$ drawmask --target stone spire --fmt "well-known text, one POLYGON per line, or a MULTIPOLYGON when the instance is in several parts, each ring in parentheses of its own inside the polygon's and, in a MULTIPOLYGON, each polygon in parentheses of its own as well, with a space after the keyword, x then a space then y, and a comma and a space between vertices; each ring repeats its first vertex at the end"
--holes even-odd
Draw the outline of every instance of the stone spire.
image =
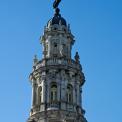
POLYGON ((71 54, 72 47, 75 41, 74 42, 74 37, 71 32, 69 24, 67 24, 66 20, 62 17, 60 16, 59 12, 56 11, 55 15, 48 21, 46 27, 45 25, 44 33, 41 37, 41 43, 43 47, 43 56, 42 60, 38 60, 36 56, 34 59, 34 65, 33 70, 29 77, 32 85, 32 105, 30 115, 28 122, 87 122, 84 116, 85 113, 82 107, 82 94, 81 90, 85 80, 84 74, 83 74, 81 66, 78 52, 76 53, 75 58, 76 59, 72 59, 71 54))

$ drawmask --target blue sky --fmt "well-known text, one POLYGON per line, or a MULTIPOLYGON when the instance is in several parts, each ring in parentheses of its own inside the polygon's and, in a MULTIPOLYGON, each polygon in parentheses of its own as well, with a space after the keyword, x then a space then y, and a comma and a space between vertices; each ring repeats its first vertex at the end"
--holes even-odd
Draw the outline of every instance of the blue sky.
MULTIPOLYGON (((86 117, 89 122, 117 122, 121 121, 122 111, 122 45, 122 0, 74 0, 70 1, 66 0, 62 0, 62 3, 60 4, 61 12, 62 16, 71 24, 72 33, 74 34, 76 42, 73 48, 72 53, 72 57, 74 57, 75 52, 78 51, 80 55, 80 59, 86 78, 86 82, 83 88, 83 106, 86 111, 86 117)), ((29 82, 28 76, 32 69, 33 58, 36 53, 41 60, 42 54, 42 48, 39 42, 39 37, 43 34, 43 30, 48 20, 52 17, 54 13, 52 7, 53 0, 0 0, 0 84, 0 121, 7 122, 25 122, 29 116, 29 112, 31 104, 31 86, 29 82)))

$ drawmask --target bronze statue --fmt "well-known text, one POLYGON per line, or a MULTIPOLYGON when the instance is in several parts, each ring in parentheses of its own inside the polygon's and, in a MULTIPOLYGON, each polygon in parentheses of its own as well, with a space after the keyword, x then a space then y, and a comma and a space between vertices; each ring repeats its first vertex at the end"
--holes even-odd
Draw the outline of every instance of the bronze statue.
POLYGON ((53 4, 53 8, 55 9, 58 8, 59 4, 61 1, 62 0, 55 0, 53 4))

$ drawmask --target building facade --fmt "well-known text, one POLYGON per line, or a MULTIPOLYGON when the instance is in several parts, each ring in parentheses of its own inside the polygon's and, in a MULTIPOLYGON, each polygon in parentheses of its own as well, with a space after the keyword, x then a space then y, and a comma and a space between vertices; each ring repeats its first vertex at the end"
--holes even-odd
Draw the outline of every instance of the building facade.
POLYGON ((35 55, 34 61, 33 70, 29 77, 32 85, 32 104, 30 114, 30 116, 27 122, 87 122, 84 116, 85 112, 82 107, 82 87, 85 81, 85 79, 84 75, 82 71, 82 67, 80 63, 78 52, 76 52, 74 59, 72 59, 71 54, 72 47, 75 41, 70 29, 70 26, 66 21, 59 13, 59 9, 56 9, 56 13, 54 15, 47 23, 47 24, 44 29, 44 33, 40 39, 41 43, 43 47, 43 56, 42 60, 38 60, 36 56, 35 55))

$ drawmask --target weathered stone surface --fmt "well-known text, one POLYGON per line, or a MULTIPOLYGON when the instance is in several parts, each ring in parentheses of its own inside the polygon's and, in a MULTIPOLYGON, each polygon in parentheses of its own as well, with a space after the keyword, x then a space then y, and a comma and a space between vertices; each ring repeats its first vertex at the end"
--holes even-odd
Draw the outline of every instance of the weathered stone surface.
POLYGON ((29 77, 32 85, 32 105, 28 122, 87 122, 85 118, 84 117, 84 111, 82 108, 82 85, 84 84, 85 80, 85 79, 84 75, 82 71, 82 67, 80 64, 78 52, 76 54, 75 59, 71 59, 71 50, 74 43, 74 37, 71 32, 70 27, 69 25, 61 24, 60 22, 57 24, 52 24, 50 20, 45 28, 44 33, 41 39, 41 42, 43 46, 43 59, 39 61, 35 55, 33 70, 29 77))

